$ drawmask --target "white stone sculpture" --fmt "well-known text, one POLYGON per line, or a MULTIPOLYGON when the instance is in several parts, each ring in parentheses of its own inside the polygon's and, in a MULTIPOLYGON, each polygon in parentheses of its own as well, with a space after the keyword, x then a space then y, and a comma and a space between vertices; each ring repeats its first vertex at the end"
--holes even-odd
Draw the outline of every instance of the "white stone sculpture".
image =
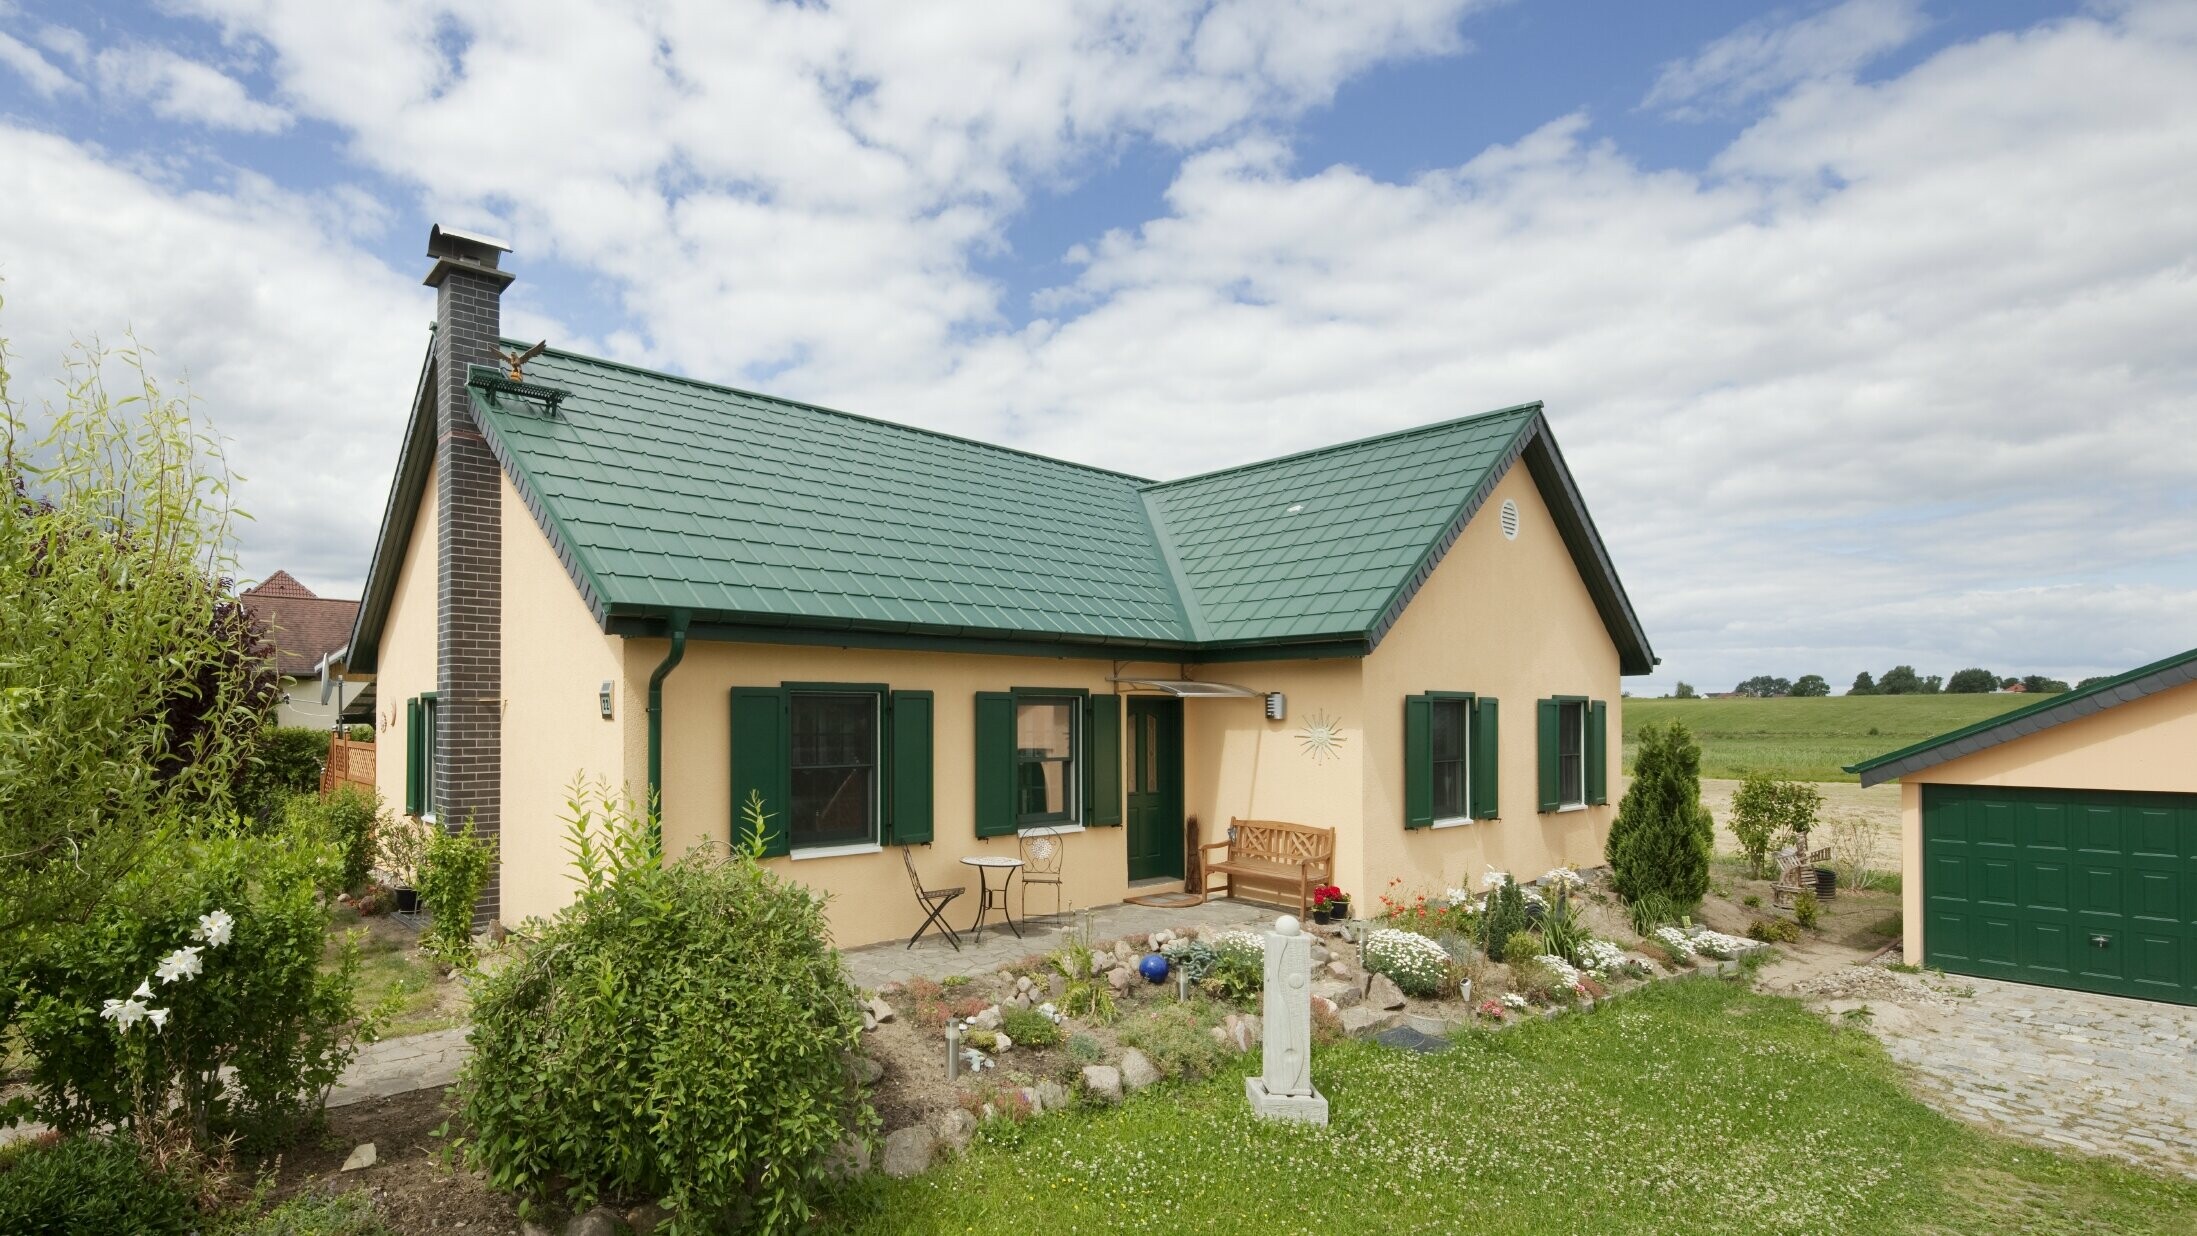
POLYGON ((1328 1103, 1314 1086, 1310 1074, 1311 1017, 1310 966, 1310 940, 1296 917, 1283 915, 1265 938, 1263 1075, 1245 1079, 1246 1095, 1256 1115, 1322 1124, 1328 1123, 1328 1103))

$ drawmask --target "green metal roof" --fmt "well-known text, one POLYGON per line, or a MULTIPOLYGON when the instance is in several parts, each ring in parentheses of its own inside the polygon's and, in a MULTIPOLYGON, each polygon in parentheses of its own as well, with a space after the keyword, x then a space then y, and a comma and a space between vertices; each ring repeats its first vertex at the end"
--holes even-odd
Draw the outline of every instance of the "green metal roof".
POLYGON ((2191 649, 2072 691, 2043 696, 2036 702, 1846 767, 1845 771, 1860 774, 1863 786, 1873 785, 1945 762, 2186 683, 2197 682, 2197 649, 2191 649))
MULTIPOLYGON (((469 386, 478 423, 600 622, 626 634, 656 633, 673 610, 726 638, 760 630, 874 633, 1060 645, 1102 645, 1157 654, 1365 652, 1377 641, 1502 473, 1530 448, 1537 478, 1560 465, 1538 405, 1525 405, 1163 484, 921 429, 552 350, 527 363, 527 393, 480 367, 469 386)), ((1631 673, 1654 661, 1582 510, 1565 527, 1595 590, 1631 673)), ((371 658, 383 607, 374 599, 401 518, 386 521, 353 652, 371 658)), ((424 467, 401 468, 390 511, 400 517, 406 478, 424 476, 424 467)))

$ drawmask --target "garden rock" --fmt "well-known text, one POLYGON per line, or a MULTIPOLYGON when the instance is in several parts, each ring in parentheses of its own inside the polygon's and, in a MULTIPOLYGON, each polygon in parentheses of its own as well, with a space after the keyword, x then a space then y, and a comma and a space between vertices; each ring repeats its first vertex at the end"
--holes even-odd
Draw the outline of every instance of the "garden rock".
POLYGON ((966 1149, 973 1137, 978 1125, 975 1115, 967 1110, 956 1108, 943 1113, 937 1118, 936 1125, 939 1142, 956 1153, 966 1149))
POLYGON ((1366 992, 1366 1002, 1373 1007, 1385 1010, 1399 1010, 1405 1007, 1406 998, 1394 981, 1384 974, 1374 974, 1368 981, 1366 992))
POLYGON ((877 1027, 877 1022, 873 1014, 868 1008, 863 1008, 862 1013, 862 1032, 873 1032, 877 1027))
POLYGON ((1047 991, 1051 1001, 1056 1004, 1065 998, 1067 987, 1067 979, 1058 973, 1048 976, 1047 985, 1047 991))
POLYGON ((1346 961, 1338 959, 1328 961, 1325 967, 1326 973, 1336 980, 1350 981, 1354 975, 1353 967, 1346 961))
POLYGON ((1310 959, 1312 964, 1316 966, 1328 962, 1331 956, 1330 951, 1316 940, 1310 944, 1310 959))
POLYGON ((1345 1032, 1353 1036, 1360 1036, 1375 1033, 1392 1027, 1400 1021, 1399 1014, 1365 1005, 1342 1010, 1341 1018, 1345 1032))
POLYGON ((641 1204, 627 1212, 626 1221, 637 1236, 648 1236, 670 1222, 673 1214, 670 1210, 654 1202, 641 1204))
POLYGON ((1312 987, 1313 997, 1326 999, 1338 1008, 1352 1007, 1362 1001, 1362 991, 1357 983, 1331 979, 1314 983, 1312 987))
POLYGON ((1340 1008, 1335 1001, 1325 996, 1315 995, 1311 997, 1311 1003, 1315 1012, 1331 1015, 1339 1015, 1340 1008))
POLYGON ((870 1171, 871 1149, 867 1141, 857 1136, 851 1136, 837 1144, 825 1159, 825 1172, 834 1179, 848 1179, 870 1171))
POLYGON ((618 1212, 605 1205, 598 1205, 567 1223, 563 1231, 563 1236, 624 1236, 631 1230, 618 1212))
POLYGON ((1111 1105, 1120 1103, 1122 1099, 1122 1077, 1120 1071, 1111 1066, 1093 1065, 1084 1067, 1082 1074, 1084 1088, 1091 1097, 1104 1104, 1111 1105))
POLYGON ((1125 1052, 1120 1067, 1121 1082, 1127 1091, 1136 1092, 1160 1081, 1160 1074, 1149 1058, 1139 1049, 1132 1048, 1125 1052))
POLYGON ((1069 1105, 1069 1093, 1066 1087, 1057 1081, 1049 1080, 1042 1080, 1035 1087, 1041 1101, 1042 1109, 1046 1111, 1064 1111, 1069 1105))
POLYGON ((1014 1045, 1010 1036, 1003 1032, 996 1032, 994 1038, 994 1053, 1005 1053, 1014 1045))
POLYGON ((867 1009, 878 1024, 891 1023, 895 1018, 896 1014, 894 1009, 882 999, 878 998, 870 1001, 867 1009))
POLYGON ((1224 1021, 1222 1027, 1226 1042, 1239 1052, 1247 1052, 1260 1045, 1263 1037, 1263 1021, 1258 1015, 1246 1014, 1230 1014, 1224 1021))
POLYGON ((937 1148, 937 1139, 931 1129, 917 1124, 897 1130, 888 1135, 885 1140, 881 1166, 886 1175, 896 1178, 906 1178, 920 1174, 931 1166, 937 1148))
POLYGON ((346 1172, 365 1169, 375 1166, 378 1160, 377 1145, 371 1141, 356 1146, 343 1163, 340 1170, 346 1172))
POLYGON ((971 1026, 976 1029, 996 1031, 1001 1022, 1002 1012, 997 1004, 986 1007, 971 1018, 971 1026))
POLYGON ((1022 1087, 1019 1092, 1031 1115, 1043 1114, 1044 1109, 1042 1096, 1035 1087, 1022 1087))
POLYGON ((1107 977, 1109 984, 1117 994, 1125 993, 1129 990, 1134 979, 1132 972, 1125 968, 1117 968, 1108 972, 1107 977))
POLYGON ((858 1084, 865 1086, 873 1085, 882 1077, 884 1070, 882 1063, 865 1055, 852 1054, 850 1062, 851 1068, 858 1084))

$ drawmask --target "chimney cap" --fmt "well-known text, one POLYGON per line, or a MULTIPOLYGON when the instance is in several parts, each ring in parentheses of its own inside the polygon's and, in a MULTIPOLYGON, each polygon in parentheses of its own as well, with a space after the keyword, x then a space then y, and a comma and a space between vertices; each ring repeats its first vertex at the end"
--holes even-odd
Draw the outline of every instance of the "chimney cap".
POLYGON ((427 256, 437 258, 446 257, 469 256, 466 250, 485 249, 500 252, 511 252, 511 246, 507 242, 482 234, 436 224, 431 226, 427 256))

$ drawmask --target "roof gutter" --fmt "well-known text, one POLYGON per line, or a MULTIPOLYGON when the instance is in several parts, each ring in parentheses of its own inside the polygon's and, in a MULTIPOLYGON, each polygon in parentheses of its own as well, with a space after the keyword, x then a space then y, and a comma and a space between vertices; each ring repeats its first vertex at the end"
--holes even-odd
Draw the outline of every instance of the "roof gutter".
POLYGON ((670 647, 666 657, 651 674, 648 687, 647 716, 647 811, 656 828, 661 829, 663 698, 663 682, 682 661, 685 653, 690 615, 686 609, 676 609, 668 615, 670 647))

